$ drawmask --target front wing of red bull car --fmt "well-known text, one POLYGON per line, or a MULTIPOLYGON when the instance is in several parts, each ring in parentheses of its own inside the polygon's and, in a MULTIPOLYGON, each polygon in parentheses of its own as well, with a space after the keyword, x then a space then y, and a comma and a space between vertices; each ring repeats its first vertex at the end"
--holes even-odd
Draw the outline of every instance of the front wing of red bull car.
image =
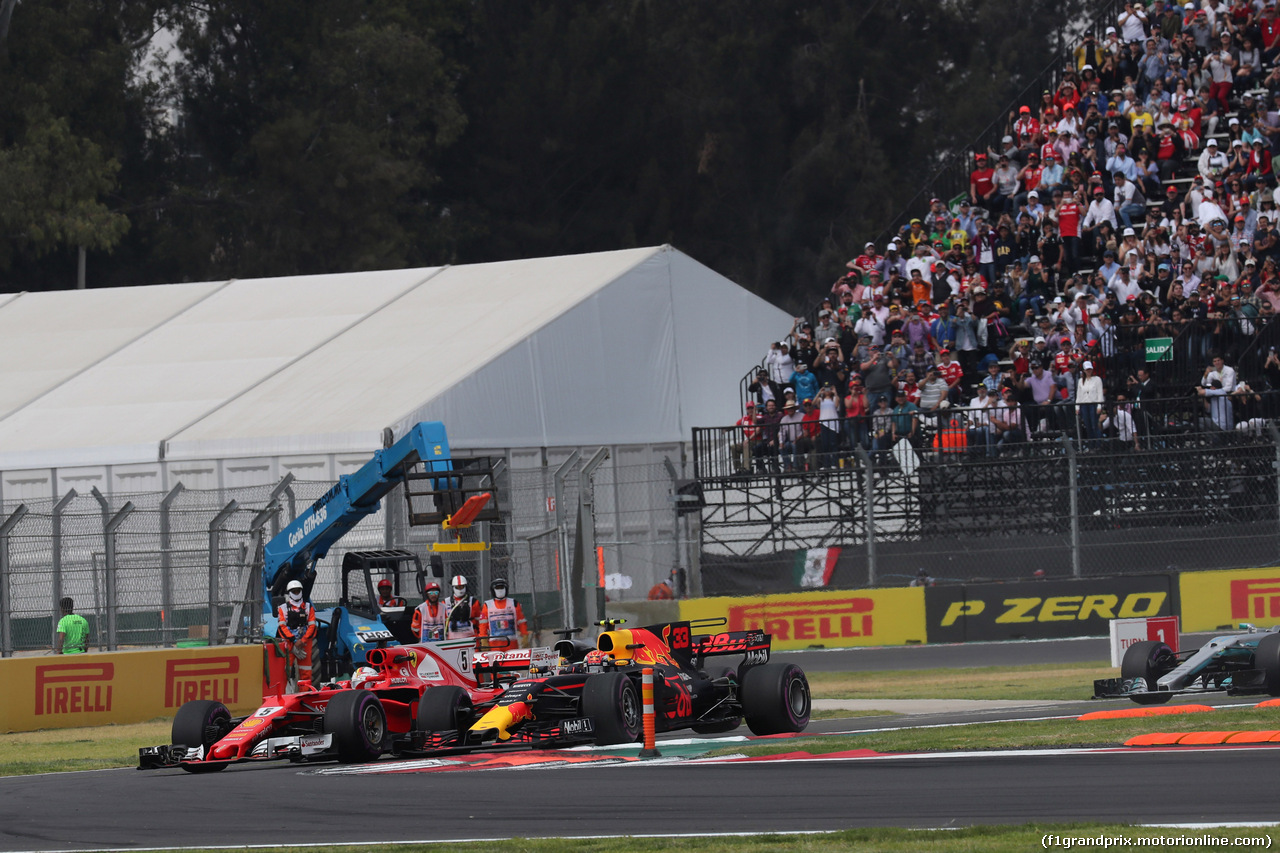
POLYGON ((794 664, 770 662, 771 636, 757 630, 694 634, 695 630, 726 624, 724 618, 666 623, 635 629, 619 629, 622 620, 607 620, 595 644, 569 638, 556 643, 554 660, 544 665, 533 664, 528 675, 511 684, 488 710, 473 708, 459 692, 429 691, 419 713, 422 751, 469 749, 509 745, 549 747, 588 742, 604 745, 638 742, 643 734, 642 675, 644 668, 653 668, 656 732, 689 729, 702 734, 733 731, 745 720, 752 731, 759 735, 804 731, 812 709, 809 686, 802 669, 794 664))

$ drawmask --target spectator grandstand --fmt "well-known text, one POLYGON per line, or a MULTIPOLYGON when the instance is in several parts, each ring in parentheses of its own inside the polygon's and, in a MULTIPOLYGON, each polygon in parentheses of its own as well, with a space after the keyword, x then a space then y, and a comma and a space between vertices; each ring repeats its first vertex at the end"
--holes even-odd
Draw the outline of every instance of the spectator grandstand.
POLYGON ((1068 438, 1082 451, 1139 452, 1185 433, 1219 433, 1216 442, 1261 435, 1280 413, 1280 331, 1274 319, 1280 307, 1280 194, 1271 158, 1280 133, 1280 15, 1264 0, 1107 3, 1076 45, 1070 46, 976 142, 935 176, 896 231, 864 244, 810 315, 799 319, 742 380, 743 452, 734 457, 745 472, 821 470, 906 441, 921 454, 960 460, 1033 452, 1048 439, 1068 438))

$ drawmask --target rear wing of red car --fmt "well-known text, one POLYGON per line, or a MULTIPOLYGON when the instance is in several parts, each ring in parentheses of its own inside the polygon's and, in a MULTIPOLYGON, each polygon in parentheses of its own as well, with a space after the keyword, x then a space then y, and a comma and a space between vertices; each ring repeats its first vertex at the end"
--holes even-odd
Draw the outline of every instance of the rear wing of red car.
POLYGON ((503 676, 526 674, 533 668, 544 669, 555 666, 559 660, 559 654, 555 649, 547 647, 540 647, 475 652, 473 666, 478 683, 482 685, 496 683, 503 676))

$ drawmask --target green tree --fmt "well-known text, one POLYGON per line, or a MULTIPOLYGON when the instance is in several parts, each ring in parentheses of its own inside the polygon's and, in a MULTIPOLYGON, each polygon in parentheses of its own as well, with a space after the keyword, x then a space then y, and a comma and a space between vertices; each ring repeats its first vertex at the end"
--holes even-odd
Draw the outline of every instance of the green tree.
POLYGON ((293 274, 388 267, 436 261, 449 255, 451 219, 429 194, 438 177, 436 160, 462 131, 466 121, 454 95, 455 68, 441 46, 452 26, 448 4, 384 0, 377 2, 318 0, 232 0, 184 19, 178 44, 185 57, 174 75, 182 107, 182 124, 175 134, 177 191, 167 205, 163 239, 167 251, 180 251, 187 274, 224 276, 293 274))
POLYGON ((128 229, 128 219, 98 201, 112 189, 120 164, 106 157, 99 146, 70 132, 68 120, 43 118, 28 123, 27 136, 17 145, 0 151, 0 184, 6 188, 0 199, 0 227, 8 238, 0 243, 0 268, 8 267, 13 252, 26 251, 38 258, 60 247, 85 247, 90 250, 112 250, 128 229))
POLYGON ((169 5, 151 0, 115 0, 99 3, 53 0, 49 2, 0 5, 0 174, 7 193, 0 205, 0 270, 21 269, 21 286, 38 287, 51 283, 40 268, 41 258, 65 265, 58 284, 64 287, 74 281, 74 264, 63 263, 80 245, 98 251, 112 251, 128 229, 128 220, 119 212, 118 179, 126 154, 127 128, 141 90, 134 77, 157 19, 169 5))

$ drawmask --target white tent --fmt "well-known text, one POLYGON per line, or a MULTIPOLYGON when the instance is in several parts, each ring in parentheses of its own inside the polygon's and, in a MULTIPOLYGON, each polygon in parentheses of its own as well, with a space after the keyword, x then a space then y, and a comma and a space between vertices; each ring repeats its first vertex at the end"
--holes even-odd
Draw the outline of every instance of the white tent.
POLYGON ((105 492, 162 489, 180 478, 190 489, 232 483, 271 482, 294 464, 310 466, 304 478, 329 479, 363 461, 390 429, 397 437, 418 420, 443 420, 455 450, 670 444, 688 442, 691 427, 729 423, 737 416, 740 378, 762 355, 759 342, 783 335, 790 324, 788 315, 669 246, 593 254, 449 267, 0 297, 0 499, 48 497, 76 478, 105 492))

